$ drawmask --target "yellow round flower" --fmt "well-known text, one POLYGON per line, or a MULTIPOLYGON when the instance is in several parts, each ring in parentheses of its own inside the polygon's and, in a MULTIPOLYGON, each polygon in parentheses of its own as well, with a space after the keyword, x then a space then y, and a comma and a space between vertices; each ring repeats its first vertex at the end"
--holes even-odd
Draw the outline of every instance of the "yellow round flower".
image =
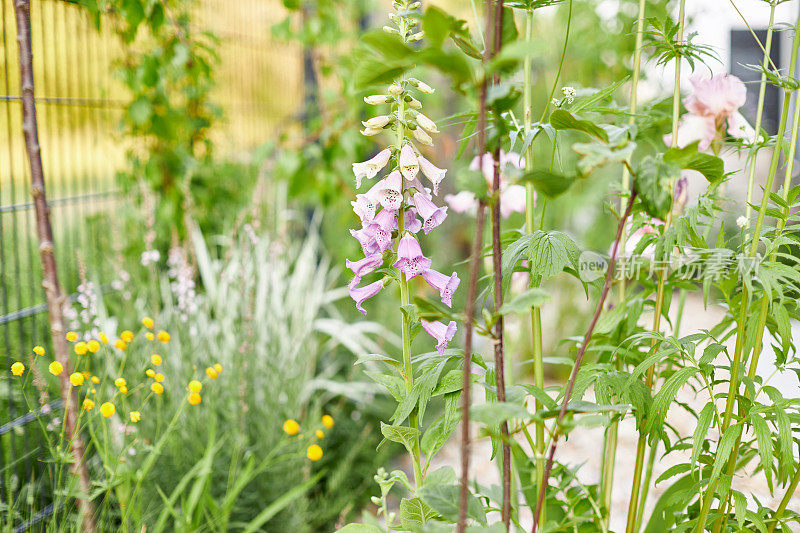
POLYGON ((212 367, 207 367, 205 371, 208 377, 212 379, 213 380, 217 379, 218 375, 218 372, 212 367))
POLYGON ((162 364, 162 357, 158 354, 152 354, 150 360, 151 358, 151 363, 156 366, 158 366, 162 364))
POLYGON ((155 335, 150 331, 145 332, 145 336, 148 341, 152 341, 155 339, 155 335))
POLYGON ((101 383, 99 377, 95 376, 92 376, 91 379, 92 383, 97 384, 101 383))
POLYGON ((148 377, 152 378, 156 375, 154 370, 148 368, 145 373, 148 377))
POLYGON ((90 379, 91 377, 91 373, 88 371, 83 371, 81 373, 85 379, 90 379))
POLYGON ((66 338, 69 342, 73 342, 77 341, 78 337, 78 333, 71 331, 66 333, 66 338))
POLYGON ((318 439, 322 439, 324 436, 324 432, 321 430, 317 430, 316 429, 315 434, 318 439))
POLYGON ((190 392, 188 395, 188 403, 194 406, 197 405, 201 403, 201 395, 196 392, 190 392))
POLYGON ((141 413, 138 411, 131 411, 129 414, 131 422, 136 423, 141 420, 141 413))
POLYGON ((165 380, 165 376, 161 373, 157 373, 154 377, 155 381, 160 383, 164 381, 165 380))
POLYGON ((85 378, 83 374, 78 372, 74 372, 76 373, 71 374, 69 379, 72 386, 77 387, 81 386, 84 382, 85 378))
POLYGON ((307 457, 312 461, 317 461, 322 458, 323 454, 322 448, 318 444, 313 444, 307 448, 307 457))
POLYGON ((20 362, 16 362, 11 365, 11 370, 12 374, 16 376, 20 376, 24 373, 25 369, 25 365, 20 362))
POLYGON ((41 346, 38 345, 33 348, 33 352, 38 356, 43 356, 45 353, 45 348, 41 346))
POLYGON ((127 382, 126 382, 125 378, 119 377, 114 382, 115 386, 119 388, 127 386, 127 382))
POLYGON ((152 383, 150 388, 155 394, 159 395, 163 394, 164 390, 164 387, 160 384, 162 383, 155 382, 153 383, 152 383))
POLYGON ((109 340, 109 339, 105 333, 101 332, 98 335, 98 339, 104 344, 108 344, 109 340))
POLYGON ((133 342, 134 336, 133 332, 129 330, 126 330, 120 333, 120 339, 127 343, 133 342))
POLYGON ((63 371, 63 367, 61 363, 57 361, 54 361, 50 363, 48 368, 50 373, 56 376, 60 375, 63 371))
POLYGON ((154 324, 154 322, 152 318, 148 317, 143 317, 141 323, 147 328, 153 328, 154 324))
POLYGON ((88 398, 84 399, 84 400, 82 405, 84 410, 90 411, 91 410, 95 407, 95 405, 94 401, 88 398))
POLYGON ((74 350, 75 354, 80 355, 85 355, 88 351, 88 346, 86 342, 81 341, 81 342, 76 343, 74 346, 74 350))
POLYGON ((125 351, 127 347, 127 344, 121 339, 119 339, 114 342, 114 347, 115 347, 120 350, 125 351))
POLYGON ((218 363, 217 363, 213 365, 213 366, 217 373, 222 373, 223 369, 222 365, 218 363))
POLYGON ((119 387, 119 392, 122 394, 126 394, 128 393, 128 389, 127 386, 121 386, 123 387, 119 387))
POLYGON ((191 392, 195 393, 199 393, 202 389, 202 383, 196 380, 193 380, 189 382, 188 387, 191 392))
POLYGON ((333 427, 334 425, 334 419, 329 415, 323 415, 321 419, 322 423, 325 427, 329 429, 333 427))
POLYGON ((162 330, 158 332, 157 337, 160 342, 164 343, 168 343, 170 340, 170 335, 166 331, 162 330))
POLYGON ((287 419, 283 425, 283 431, 291 436, 298 434, 300 427, 296 421, 292 419, 287 419))
POLYGON ((87 344, 88 351, 93 354, 98 352, 99 351, 101 346, 99 342, 98 341, 93 339, 94 340, 90 340, 87 344))
POLYGON ((114 404, 108 402, 104 402, 106 403, 101 404, 100 409, 101 414, 106 418, 110 417, 114 414, 116 410, 114 404))

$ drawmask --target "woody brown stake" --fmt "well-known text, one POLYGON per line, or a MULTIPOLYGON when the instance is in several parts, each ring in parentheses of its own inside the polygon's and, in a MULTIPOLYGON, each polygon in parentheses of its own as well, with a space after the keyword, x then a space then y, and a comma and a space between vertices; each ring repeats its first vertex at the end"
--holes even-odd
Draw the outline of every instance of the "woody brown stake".
POLYGON ((64 367, 59 377, 60 393, 65 406, 64 422, 65 438, 70 444, 74 460, 70 468, 78 481, 80 496, 77 501, 82 520, 82 531, 92 533, 96 531, 93 506, 89 498, 90 480, 86 464, 84 460, 85 450, 82 439, 76 431, 78 409, 77 400, 69 382, 70 366, 68 355, 69 347, 66 340, 62 306, 65 299, 60 287, 55 258, 52 231, 46 195, 38 132, 34 93, 33 62, 32 56, 29 0, 14 0, 17 33, 23 114, 23 128, 31 175, 31 193, 33 197, 40 256, 43 273, 43 280, 55 357, 64 367))

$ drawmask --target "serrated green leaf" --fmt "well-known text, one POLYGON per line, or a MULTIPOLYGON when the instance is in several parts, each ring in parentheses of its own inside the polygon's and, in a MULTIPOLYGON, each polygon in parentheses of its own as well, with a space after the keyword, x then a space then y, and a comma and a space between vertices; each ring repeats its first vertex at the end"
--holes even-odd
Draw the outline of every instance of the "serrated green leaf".
POLYGON ((395 442, 402 444, 411 454, 412 452, 420 433, 417 429, 406 426, 390 425, 381 422, 381 432, 386 439, 395 442))
POLYGON ((741 425, 736 424, 727 428, 721 438, 718 444, 710 477, 713 479, 717 478, 727 464, 736 441, 739 437, 741 433, 741 425))
MULTIPOLYGON (((424 485, 417 490, 417 495, 428 505, 446 519, 457 523, 459 514, 460 489, 459 485, 442 485, 424 485)), ((476 520, 483 525, 487 524, 485 511, 479 500, 470 492, 468 496, 467 514, 469 518, 476 520)))
POLYGON ((419 498, 413 498, 402 498, 400 505, 400 519, 402 527, 407 530, 410 530, 417 526, 424 524, 430 519, 438 514, 419 498))
POLYGON ((550 124, 557 130, 570 130, 579 131, 590 135, 604 142, 608 142, 608 135, 601 127, 588 120, 579 119, 569 112, 562 109, 557 109, 550 114, 550 124))
POLYGON ((520 183, 531 183, 537 191, 549 198, 555 198, 567 191, 577 178, 576 176, 562 174, 546 169, 532 169, 515 180, 520 183))
POLYGON ((549 294, 543 289, 534 286, 523 293, 518 295, 509 302, 503 304, 497 314, 501 315, 530 313, 531 309, 535 307, 540 307, 545 303, 550 300, 549 294))

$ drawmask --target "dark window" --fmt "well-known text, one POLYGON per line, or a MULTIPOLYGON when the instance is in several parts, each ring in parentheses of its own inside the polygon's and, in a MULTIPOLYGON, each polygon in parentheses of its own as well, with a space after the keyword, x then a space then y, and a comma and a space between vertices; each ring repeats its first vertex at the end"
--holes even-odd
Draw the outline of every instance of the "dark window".
MULTIPOLYGON (((747 89, 747 100, 741 111, 751 124, 755 125, 759 92, 760 73, 745 66, 748 65, 761 65, 764 56, 763 51, 748 30, 731 30, 731 61, 730 72, 745 82, 747 89)), ((776 134, 780 115, 780 98, 779 89, 771 84, 766 86, 764 113, 761 126, 771 135, 776 134)), ((774 31, 771 45, 770 56, 773 62, 778 68, 782 68, 780 61, 780 33, 774 31)), ((755 30, 755 33, 762 44, 766 42, 767 30, 755 30)))

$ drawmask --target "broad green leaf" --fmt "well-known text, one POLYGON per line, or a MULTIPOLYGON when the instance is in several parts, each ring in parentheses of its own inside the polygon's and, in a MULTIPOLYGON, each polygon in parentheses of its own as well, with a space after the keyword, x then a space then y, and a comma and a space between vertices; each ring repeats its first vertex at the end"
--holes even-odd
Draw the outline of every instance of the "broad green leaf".
POLYGON ((500 425, 501 423, 510 419, 517 418, 526 420, 530 418, 530 414, 524 406, 505 402, 490 402, 472 406, 470 410, 470 418, 491 427, 500 425))
POLYGON ((460 392, 454 392, 445 395, 445 410, 443 414, 427 428, 421 439, 420 446, 429 463, 433 456, 440 450, 457 426, 461 418, 458 403, 460 396, 460 392))
POLYGON ((538 192, 550 198, 555 198, 567 191, 577 178, 573 175, 565 175, 546 169, 532 169, 515 180, 520 183, 531 183, 538 192))
POLYGON ((425 475, 424 484, 436 485, 439 484, 453 484, 456 480, 456 474, 452 467, 448 466, 443 466, 425 475))
POLYGON ((680 177, 680 166, 674 163, 666 162, 661 157, 653 156, 646 156, 638 165, 635 178, 635 185, 645 210, 652 216, 664 220, 672 205, 672 201, 670 185, 671 181, 680 177))
POLYGON ((577 166, 580 176, 584 177, 588 175, 596 169, 607 164, 617 163, 621 163, 630 159, 636 148, 636 143, 630 142, 621 147, 612 147, 604 144, 592 143, 577 143, 573 144, 572 149, 581 156, 577 164, 577 166))
POLYGON ((569 112, 562 109, 557 109, 550 114, 550 124, 557 130, 571 130, 580 131, 588 134, 604 142, 608 142, 608 135, 601 127, 588 120, 579 119, 569 112))
POLYGON ((420 499, 421 498, 402 498, 400 505, 400 520, 403 528, 407 530, 413 529, 413 527, 421 525, 425 523, 438 514, 420 499))
POLYGON ((372 525, 351 523, 346 525, 342 528, 338 530, 337 529, 338 533, 384 533, 380 529, 372 525))
MULTIPOLYGON (((459 514, 460 488, 459 485, 439 485, 424 485, 417 490, 417 496, 421 498, 425 503, 448 520, 452 522, 457 522, 459 514)), ((481 525, 486 525, 486 514, 484 509, 479 500, 472 493, 468 493, 468 498, 467 513, 468 517, 478 521, 481 525)))
POLYGON ((531 263, 531 271, 543 280, 547 279, 561 272, 567 265, 576 266, 580 252, 573 240, 564 233, 553 231, 548 232, 537 230, 531 236, 528 251, 528 258, 531 263))
POLYGON ((420 433, 417 429, 405 426, 389 425, 381 422, 381 432, 386 439, 395 442, 402 444, 411 453, 414 448, 420 433))
POLYGON ((540 307, 546 302, 550 300, 550 295, 544 290, 537 287, 532 287, 509 302, 503 304, 497 314, 501 315, 512 314, 518 314, 529 313, 533 307, 540 307))

